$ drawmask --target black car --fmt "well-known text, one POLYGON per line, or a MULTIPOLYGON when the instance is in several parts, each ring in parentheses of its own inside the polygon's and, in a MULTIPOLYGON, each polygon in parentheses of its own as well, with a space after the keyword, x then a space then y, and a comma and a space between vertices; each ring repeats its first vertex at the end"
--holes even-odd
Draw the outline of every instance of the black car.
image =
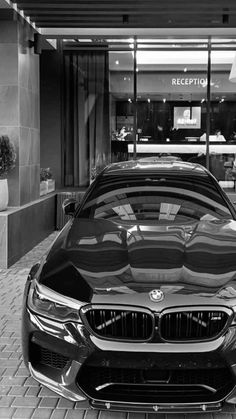
POLYGON ((59 394, 73 401, 89 400, 92 406, 99 409, 172 412, 216 411, 222 409, 224 403, 236 403, 236 223, 234 207, 211 174, 201 165, 176 161, 146 159, 109 165, 91 184, 81 204, 77 207, 73 201, 65 202, 65 212, 73 215, 40 263, 32 267, 25 287, 22 328, 22 336, 24 360, 34 378, 59 394))

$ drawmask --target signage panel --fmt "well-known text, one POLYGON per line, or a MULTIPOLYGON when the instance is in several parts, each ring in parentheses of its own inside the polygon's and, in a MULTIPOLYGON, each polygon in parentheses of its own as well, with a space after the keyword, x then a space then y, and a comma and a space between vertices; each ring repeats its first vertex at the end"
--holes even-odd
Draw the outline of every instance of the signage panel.
POLYGON ((174 107, 174 128, 177 129, 190 129, 188 128, 200 129, 201 127, 201 107, 195 107, 197 106, 191 107, 186 107, 180 106, 182 107, 177 106, 179 107, 174 107))

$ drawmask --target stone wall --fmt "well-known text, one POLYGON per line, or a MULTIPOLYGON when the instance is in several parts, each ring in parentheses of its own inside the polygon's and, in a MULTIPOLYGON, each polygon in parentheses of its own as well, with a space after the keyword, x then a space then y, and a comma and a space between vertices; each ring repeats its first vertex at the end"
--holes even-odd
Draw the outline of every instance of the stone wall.
POLYGON ((27 23, 18 21, 0 21, 0 54, 1 58, 0 63, 0 135, 8 135, 10 139, 14 144, 17 152, 17 156, 16 167, 8 174, 9 192, 9 206, 20 206, 35 200, 39 197, 40 150, 39 109, 39 56, 34 54, 33 49, 28 48, 28 40, 33 38, 33 30, 27 23))

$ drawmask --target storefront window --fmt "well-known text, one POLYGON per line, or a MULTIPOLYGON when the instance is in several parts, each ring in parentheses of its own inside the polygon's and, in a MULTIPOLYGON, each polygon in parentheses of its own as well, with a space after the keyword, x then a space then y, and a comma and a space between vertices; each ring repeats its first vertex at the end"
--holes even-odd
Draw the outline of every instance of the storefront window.
POLYGON ((231 42, 220 41, 216 42, 212 40, 211 79, 211 113, 210 117, 211 125, 211 130, 209 150, 210 154, 210 169, 223 187, 227 189, 233 189, 235 185, 236 173, 235 161, 236 153, 236 83, 230 81, 230 75, 235 56, 235 52, 231 42), (216 141, 220 142, 217 145, 216 141))
POLYGON ((179 39, 175 38, 151 39, 129 38, 131 39, 80 39, 70 48, 64 49, 64 104, 66 117, 65 128, 65 185, 81 186, 89 183, 93 166, 97 165, 97 159, 102 157, 102 164, 141 157, 158 156, 164 154, 171 154, 187 161, 197 162, 208 167, 224 187, 234 187, 236 175, 236 83, 229 80, 236 49, 236 41, 231 39, 179 39))
MULTIPOLYGON (((191 160, 206 165, 206 142, 201 140, 206 130, 206 107, 207 85, 207 45, 205 40, 193 44, 181 40, 164 42, 163 39, 158 42, 137 42, 137 157, 154 155, 169 154, 177 156, 184 160, 191 160)), ((133 151, 133 147, 131 143, 129 149, 131 157, 133 151)))
POLYGON ((109 58, 110 102, 110 127, 111 149, 111 161, 115 162, 129 159, 128 158, 128 144, 134 142, 134 76, 133 78, 134 70, 134 62, 132 49, 132 44, 128 44, 129 51, 109 51, 109 58))

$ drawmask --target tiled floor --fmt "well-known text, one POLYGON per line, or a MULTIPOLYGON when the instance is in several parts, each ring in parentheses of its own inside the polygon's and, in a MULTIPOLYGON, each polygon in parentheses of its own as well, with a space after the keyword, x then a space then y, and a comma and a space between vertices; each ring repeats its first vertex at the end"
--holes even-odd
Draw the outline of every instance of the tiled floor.
POLYGON ((179 414, 171 414, 167 415, 152 413, 154 414, 121 413, 108 411, 104 412, 95 411, 88 408, 87 403, 74 403, 59 397, 54 393, 38 384, 35 380, 30 377, 22 361, 21 350, 20 327, 22 294, 26 277, 31 266, 41 257, 55 237, 57 233, 54 233, 45 240, 9 269, 7 270, 0 269, 0 419, 25 419, 29 418, 38 419, 110 419, 184 419, 224 419, 236 419, 236 411, 233 407, 224 413, 216 414, 193 414, 189 415, 179 414))

